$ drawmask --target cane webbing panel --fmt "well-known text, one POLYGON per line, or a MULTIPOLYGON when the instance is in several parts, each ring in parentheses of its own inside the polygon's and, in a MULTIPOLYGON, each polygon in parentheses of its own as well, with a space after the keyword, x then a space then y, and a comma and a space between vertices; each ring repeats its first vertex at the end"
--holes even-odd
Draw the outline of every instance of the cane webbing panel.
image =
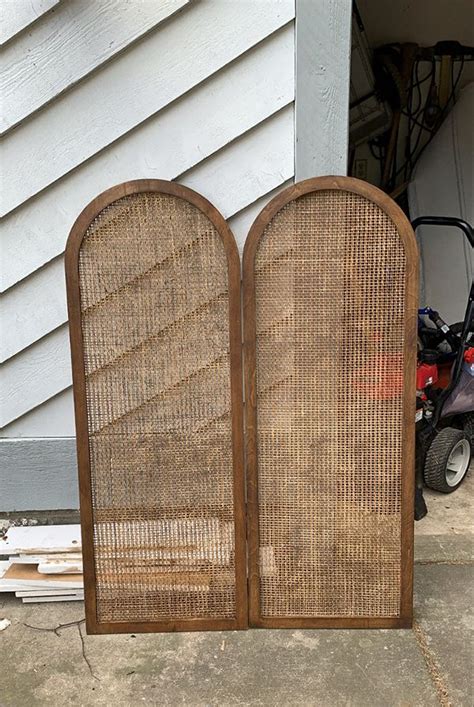
POLYGON ((236 596, 229 323, 229 293, 226 250, 216 227, 198 207, 174 195, 149 191, 122 197, 104 208, 91 223, 84 236, 79 255, 79 283, 89 444, 96 606, 98 623, 180 621, 188 619, 233 619, 236 615, 236 596))
POLYGON ((259 611, 261 618, 296 617, 397 617, 400 613, 401 555, 401 506, 405 280, 406 259, 403 244, 393 222, 379 206, 360 195, 339 189, 310 192, 286 204, 269 222, 257 243, 255 259, 256 399, 259 560, 259 611))

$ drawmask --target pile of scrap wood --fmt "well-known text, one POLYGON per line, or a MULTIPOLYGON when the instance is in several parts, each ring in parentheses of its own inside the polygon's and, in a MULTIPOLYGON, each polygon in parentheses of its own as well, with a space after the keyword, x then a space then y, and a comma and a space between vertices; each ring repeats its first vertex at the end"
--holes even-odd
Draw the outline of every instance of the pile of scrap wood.
POLYGON ((0 592, 14 592, 24 603, 83 600, 83 588, 80 525, 47 526, 11 527, 4 536, 0 538, 0 556, 5 556, 6 560, 0 561, 0 592))

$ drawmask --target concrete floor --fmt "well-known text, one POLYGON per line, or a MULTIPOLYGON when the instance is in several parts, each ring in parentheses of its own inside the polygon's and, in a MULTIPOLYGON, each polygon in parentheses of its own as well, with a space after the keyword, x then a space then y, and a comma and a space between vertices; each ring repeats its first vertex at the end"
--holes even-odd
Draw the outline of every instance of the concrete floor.
POLYGON ((455 495, 426 494, 430 515, 416 525, 415 608, 416 620, 414 630, 323 630, 254 630, 243 632, 105 636, 85 636, 83 624, 74 624, 57 632, 47 630, 66 623, 79 621, 84 615, 82 603, 24 605, 10 595, 0 597, 0 617, 10 618, 12 625, 0 633, 0 707, 13 707, 81 705, 131 706, 140 704, 200 707, 210 705, 269 705, 273 706, 314 705, 324 707, 353 706, 370 707, 451 705, 461 707, 473 705, 472 658, 472 566, 473 544, 471 512, 474 493, 474 469, 455 495))

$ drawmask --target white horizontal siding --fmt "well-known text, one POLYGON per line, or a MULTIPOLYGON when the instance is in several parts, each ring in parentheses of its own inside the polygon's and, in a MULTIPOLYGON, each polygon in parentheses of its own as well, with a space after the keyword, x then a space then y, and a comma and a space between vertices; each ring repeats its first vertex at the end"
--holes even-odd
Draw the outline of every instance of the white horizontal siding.
MULTIPOLYGON (((242 256, 246 238, 253 222, 266 204, 282 190, 289 186, 294 182, 291 174, 291 179, 278 184, 277 187, 268 193, 266 193, 246 208, 239 212, 234 216, 230 218, 228 222, 236 241, 239 251, 242 256)), ((288 162, 286 169, 288 172, 288 162)))
POLYGON ((13 38, 19 33, 24 30, 42 17, 46 13, 59 4, 59 0, 3 0, 0 4, 0 46, 13 38))
POLYGON ((111 185, 130 179, 150 177, 174 179, 294 99, 293 55, 294 51, 294 27, 290 25, 276 33, 240 59, 130 133, 124 138, 6 217, 0 225, 0 241, 3 253, 0 277, 0 291, 5 290, 63 252, 68 233, 76 217, 89 201, 111 185))
POLYGON ((143 0, 136 2, 125 0, 67 0, 60 5, 49 21, 37 23, 27 37, 23 35, 5 49, 0 58, 0 91, 2 99, 1 133, 7 131, 82 79, 91 72, 186 5, 189 0, 143 0))
POLYGON ((182 176, 180 182, 196 190, 209 199, 220 210, 224 217, 228 218, 291 178, 294 173, 294 106, 291 104, 241 138, 182 176))
MULTIPOLYGON (((294 155, 293 135, 294 111, 292 103, 243 136, 181 176, 180 182, 195 189, 211 200, 227 219, 293 177, 294 155)), ((4 396, 0 426, 4 426, 65 389, 71 384, 71 379, 67 327, 63 326, 4 363, 0 372, 0 383, 4 396)))
POLYGON ((19 356, 14 357, 2 365, 0 369, 0 387, 1 393, 0 416, 0 428, 4 426, 68 387, 71 383, 70 355, 66 324, 64 326, 37 342, 19 356))
POLYGON ((261 0, 257 2, 218 2, 203 0, 191 6, 157 31, 149 34, 129 52, 122 53, 99 71, 79 84, 36 115, 34 120, 28 121, 6 135, 0 153, 5 176, 1 197, 1 213, 6 214, 103 149, 207 78, 291 20, 294 15, 293 3, 286 0, 261 0))
MULTIPOLYGON (((2 226, 3 236, 10 243, 5 245, 4 274, 8 276, 7 285, 49 260, 40 245, 44 242, 48 253, 54 257, 63 251, 67 235, 77 215, 94 196, 113 184, 131 178, 155 177, 174 179, 293 101, 294 90, 292 65, 286 60, 293 52, 293 30, 290 26, 280 31, 228 69, 186 96, 145 126, 99 156, 6 220, 2 226), (33 241, 36 247, 32 248, 27 218, 29 213, 32 228, 39 231, 33 241), (57 209, 57 190, 61 191, 61 209, 57 209)), ((1 345, 2 361, 13 355, 65 322, 64 279, 61 262, 56 259, 4 294, 1 303, 7 333, 1 345)))
POLYGON ((5 427, 0 432, 0 438, 44 438, 75 437, 74 409, 72 388, 68 388, 56 396, 48 400, 5 427))
POLYGON ((64 259, 60 257, 36 272, 20 286, 10 289, 0 297, 1 317, 3 335, 0 341, 0 360, 3 362, 67 321, 67 309, 65 293, 64 259))
MULTIPOLYGON (((72 388, 68 388, 7 425, 0 432, 0 437, 11 438, 44 438, 71 437, 75 435, 74 412, 72 388)), ((293 181, 287 181, 229 219, 229 225, 236 239, 240 251, 242 251, 246 237, 251 225, 265 204, 280 191, 290 185, 293 181)))

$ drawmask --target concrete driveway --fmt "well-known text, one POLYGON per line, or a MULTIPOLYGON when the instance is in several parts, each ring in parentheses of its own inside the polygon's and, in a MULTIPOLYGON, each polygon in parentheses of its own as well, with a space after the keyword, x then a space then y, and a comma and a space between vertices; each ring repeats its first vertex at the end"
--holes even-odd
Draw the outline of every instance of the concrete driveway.
POLYGON ((416 526, 415 609, 416 621, 413 630, 254 630, 243 632, 99 636, 85 636, 84 613, 82 602, 25 605, 10 594, 0 598, 0 615, 13 621, 10 627, 0 633, 0 707, 103 705, 116 707, 138 705, 189 705, 193 707, 212 705, 319 705, 323 707, 354 705, 363 707, 395 705, 447 705, 471 707, 473 703, 472 660, 472 501, 474 494, 474 471, 455 495, 426 494, 430 515, 416 526), (51 630, 61 624, 70 624, 56 631, 51 630))

